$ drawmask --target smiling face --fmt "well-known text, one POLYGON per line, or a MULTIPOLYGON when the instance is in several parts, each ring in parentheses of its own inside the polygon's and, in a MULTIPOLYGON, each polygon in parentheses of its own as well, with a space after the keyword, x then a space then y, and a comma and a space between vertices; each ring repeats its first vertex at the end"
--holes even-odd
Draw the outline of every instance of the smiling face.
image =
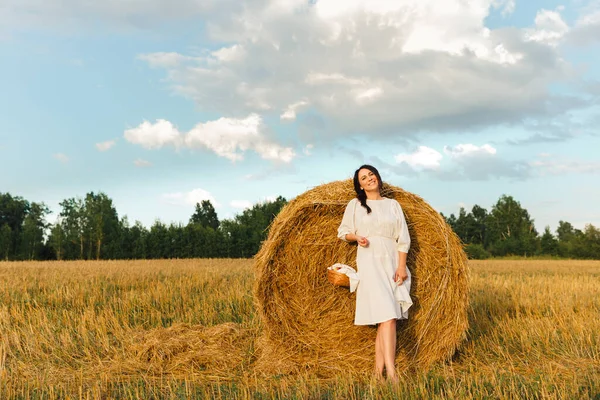
POLYGON ((361 188, 366 192, 379 192, 379 182, 377 176, 369 169, 364 168, 359 170, 358 175, 358 180, 361 188))

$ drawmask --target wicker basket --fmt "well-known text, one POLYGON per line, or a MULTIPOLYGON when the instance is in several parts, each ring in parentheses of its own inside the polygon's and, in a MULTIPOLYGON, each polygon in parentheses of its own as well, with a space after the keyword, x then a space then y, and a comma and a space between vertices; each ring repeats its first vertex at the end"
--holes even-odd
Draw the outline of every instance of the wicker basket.
POLYGON ((333 269, 328 269, 327 272, 327 277, 329 282, 335 286, 345 287, 349 288, 350 286, 350 281, 348 276, 333 269))

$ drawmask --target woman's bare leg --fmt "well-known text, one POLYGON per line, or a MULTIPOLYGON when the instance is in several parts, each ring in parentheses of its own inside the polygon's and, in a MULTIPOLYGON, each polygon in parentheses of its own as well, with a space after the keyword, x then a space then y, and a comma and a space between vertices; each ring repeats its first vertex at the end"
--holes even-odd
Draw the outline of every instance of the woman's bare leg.
POLYGON ((382 342, 383 336, 381 332, 381 324, 379 324, 377 330, 377 334, 375 344, 375 374, 378 379, 381 379, 383 376, 383 371, 385 364, 384 357, 383 340, 382 342))
POLYGON ((380 334, 382 343, 385 369, 388 379, 394 383, 398 381, 395 368, 396 339, 396 319, 393 319, 380 323, 378 334, 380 334))

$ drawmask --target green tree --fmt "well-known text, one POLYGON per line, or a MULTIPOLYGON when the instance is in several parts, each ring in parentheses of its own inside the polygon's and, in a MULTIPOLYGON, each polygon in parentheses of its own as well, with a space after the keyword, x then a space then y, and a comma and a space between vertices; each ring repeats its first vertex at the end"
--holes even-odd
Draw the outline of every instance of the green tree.
POLYGON ((10 252, 12 245, 12 230, 10 226, 6 223, 0 226, 0 257, 7 261, 8 261, 10 252))
POLYGON ((549 226, 546 226, 543 234, 541 237, 540 241, 541 253, 547 255, 554 255, 552 256, 558 255, 558 241, 551 232, 549 226))
POLYGON ((269 226, 280 211, 287 203, 285 198, 280 196, 274 201, 268 201, 256 204, 251 208, 245 210, 231 221, 223 222, 223 232, 227 246, 226 251, 229 257, 253 257, 258 251, 262 242, 266 238, 269 226))
POLYGON ((84 259, 85 249, 85 244, 86 225, 84 203, 81 198, 68 198, 59 203, 61 207, 60 217, 61 231, 63 234, 63 251, 64 259, 84 259))
POLYGON ((26 200, 18 196, 14 197, 7 193, 0 193, 0 226, 8 225, 11 231, 11 240, 8 251, 8 259, 17 258, 18 248, 20 244, 22 235, 22 230, 25 219, 30 209, 30 203, 26 200))
POLYGON ((487 228, 486 224, 488 217, 488 213, 486 209, 481 207, 477 205, 474 205, 471 212, 474 220, 474 224, 473 231, 474 231, 472 244, 480 244, 485 247, 487 244, 487 234, 486 236, 487 228))
POLYGON ((487 233, 489 234, 490 250, 492 254, 497 256, 512 255, 521 255, 525 256, 535 254, 537 247, 537 232, 527 210, 521 207, 520 203, 511 196, 502 195, 498 201, 493 207, 487 219, 487 233))
POLYGON ((568 222, 560 220, 559 225, 556 231, 558 242, 558 254, 562 257, 576 257, 574 254, 574 248, 577 237, 581 236, 582 232, 574 228, 572 224, 568 222))
POLYGON ((600 230, 592 225, 587 223, 583 231, 575 230, 574 236, 571 240, 571 255, 576 258, 593 259, 600 259, 600 230))
POLYGON ((115 258, 115 246, 119 241, 119 228, 120 224, 117 212, 110 198, 105 194, 101 192, 97 194, 90 192, 85 196, 84 206, 85 224, 89 242, 88 253, 88 259, 95 257, 96 260, 100 260, 102 255, 112 249, 106 258, 115 258))
POLYGON ((151 259, 158 259, 169 258, 171 253, 171 241, 169 235, 168 227, 158 219, 153 223, 147 236, 147 256, 151 259))
POLYGON ((50 246, 54 252, 56 259, 60 261, 64 259, 64 251, 65 253, 64 244, 65 237, 60 218, 60 216, 56 223, 52 226, 50 234, 47 242, 50 246))
POLYGON ((29 260, 39 259, 44 246, 44 233, 48 226, 45 220, 45 216, 50 213, 48 207, 43 203, 37 203, 33 202, 31 205, 23 223, 22 233, 20 246, 21 248, 21 258, 29 260))
POLYGON ((191 217, 189 223, 199 224, 204 227, 210 227, 215 230, 219 228, 220 222, 217 216, 217 214, 210 200, 204 200, 200 203, 196 203, 195 210, 194 214, 191 217))

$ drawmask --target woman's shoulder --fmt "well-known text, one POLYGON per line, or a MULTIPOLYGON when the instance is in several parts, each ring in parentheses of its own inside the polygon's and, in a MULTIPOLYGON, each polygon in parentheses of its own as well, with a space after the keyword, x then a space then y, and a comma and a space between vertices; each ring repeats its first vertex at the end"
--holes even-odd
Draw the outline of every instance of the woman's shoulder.
POLYGON ((392 198, 387 198, 387 200, 392 206, 397 207, 401 209, 402 209, 401 205, 400 204, 396 199, 392 198))

